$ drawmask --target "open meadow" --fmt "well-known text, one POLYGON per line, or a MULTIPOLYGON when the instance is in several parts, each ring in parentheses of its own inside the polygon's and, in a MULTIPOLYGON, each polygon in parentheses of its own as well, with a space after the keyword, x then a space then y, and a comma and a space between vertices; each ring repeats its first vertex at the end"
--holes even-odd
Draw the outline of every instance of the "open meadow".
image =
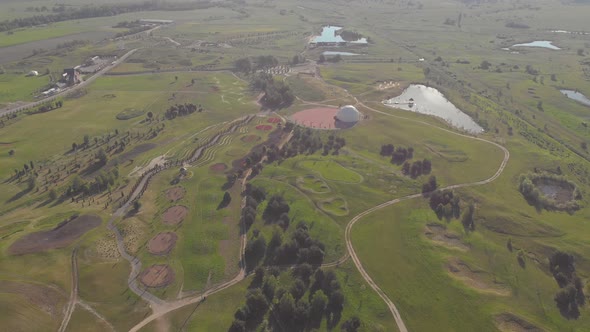
POLYGON ((9 331, 502 331, 587 331, 590 323, 590 207, 590 82, 589 1, 344 1, 144 2, 114 3, 79 0, 64 5, 46 1, 0 1, 0 323, 9 331))

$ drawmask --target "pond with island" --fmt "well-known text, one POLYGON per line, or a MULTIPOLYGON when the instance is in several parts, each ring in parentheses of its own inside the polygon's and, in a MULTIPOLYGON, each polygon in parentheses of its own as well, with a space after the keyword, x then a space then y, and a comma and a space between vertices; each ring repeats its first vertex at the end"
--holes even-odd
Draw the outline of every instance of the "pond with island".
POLYGON ((454 127, 461 129, 473 134, 483 133, 484 129, 475 122, 470 116, 463 112, 450 102, 445 97, 441 92, 434 88, 418 84, 412 84, 398 96, 384 101, 383 104, 387 106, 423 114, 435 116, 441 118, 454 127))
POLYGON ((590 106, 590 99, 583 94, 575 90, 564 89, 560 89, 560 92, 565 95, 565 96, 578 102, 586 106, 590 106))
POLYGON ((345 40, 338 32, 343 29, 343 27, 335 26, 324 26, 320 35, 319 36, 315 36, 311 38, 310 43, 316 44, 323 43, 331 43, 329 44, 338 43, 363 44, 368 44, 367 39, 363 37, 356 40, 345 40))

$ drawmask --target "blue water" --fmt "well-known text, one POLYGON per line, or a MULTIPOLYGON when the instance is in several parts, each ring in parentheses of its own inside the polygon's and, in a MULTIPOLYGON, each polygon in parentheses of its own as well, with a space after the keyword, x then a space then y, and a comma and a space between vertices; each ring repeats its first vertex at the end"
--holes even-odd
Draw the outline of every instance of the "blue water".
POLYGON ((574 100, 587 106, 590 106, 590 99, 581 93, 573 90, 562 89, 559 91, 567 97, 574 100))
POLYGON ((553 50, 560 50, 560 48, 554 45, 553 45, 551 41, 532 41, 534 42, 513 45, 512 47, 534 47, 545 48, 553 50))
POLYGON ((482 133, 484 130, 470 117, 445 98, 443 94, 436 89, 422 85, 411 85, 399 96, 382 102, 387 106, 438 117, 443 119, 452 126, 475 134, 482 133), (410 99, 414 99, 411 104, 410 99))

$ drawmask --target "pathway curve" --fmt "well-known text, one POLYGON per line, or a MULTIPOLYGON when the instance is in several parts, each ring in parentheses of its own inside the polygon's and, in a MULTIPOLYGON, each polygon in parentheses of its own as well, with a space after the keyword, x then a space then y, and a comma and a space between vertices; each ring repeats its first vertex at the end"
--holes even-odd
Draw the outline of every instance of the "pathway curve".
MULTIPOLYGON (((407 328, 396 306, 385 293, 371 278, 364 268, 352 244, 351 235, 352 227, 363 217, 371 213, 386 207, 408 200, 423 197, 423 194, 414 194, 388 201, 365 211, 356 216, 347 224, 345 232, 345 239, 348 252, 358 270, 369 285, 380 297, 387 305, 395 320, 400 332, 408 332, 407 328)), ((375 112, 389 116, 410 120, 448 132, 458 136, 491 144, 501 149, 504 153, 504 157, 498 169, 494 175, 487 179, 476 182, 453 185, 443 188, 439 190, 445 190, 462 188, 482 185, 490 183, 498 178, 504 170, 508 162, 510 155, 508 149, 494 142, 481 138, 458 133, 447 129, 441 128, 426 122, 410 119, 374 109, 365 105, 357 100, 357 104, 375 112)))
POLYGON ((78 248, 74 248, 72 252, 71 258, 72 276, 72 287, 69 300, 67 304, 66 311, 58 332, 64 332, 71 318, 72 314, 74 310, 78 295, 77 296, 78 290, 78 277, 77 260, 77 256, 76 258, 78 248))

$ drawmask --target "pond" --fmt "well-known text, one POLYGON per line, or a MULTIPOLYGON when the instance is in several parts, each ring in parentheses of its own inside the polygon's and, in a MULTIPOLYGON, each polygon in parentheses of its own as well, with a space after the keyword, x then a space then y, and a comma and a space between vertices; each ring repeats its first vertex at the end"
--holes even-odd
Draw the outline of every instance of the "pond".
POLYGON ((583 94, 577 91, 565 89, 562 89, 559 91, 567 97, 587 106, 590 106, 590 99, 583 94))
POLYGON ((532 41, 534 42, 513 45, 510 47, 532 47, 545 48, 553 50, 560 50, 560 48, 552 44, 552 41, 532 41))
POLYGON ((329 51, 328 51, 323 52, 323 55, 334 55, 349 56, 353 56, 360 55, 360 54, 348 52, 329 51))
POLYGON ((556 181, 549 179, 544 179, 537 181, 536 185, 538 189, 542 192, 544 196, 554 200, 559 203, 567 202, 573 200, 573 195, 574 189, 570 186, 566 184, 556 181))
MULTIPOLYGON (((315 36, 311 39, 310 43, 347 43, 341 36, 337 34, 337 30, 338 31, 344 28, 343 27, 335 26, 324 26, 320 35, 319 36, 315 36)), ((366 38, 361 38, 355 41, 351 41, 348 43, 356 44, 367 44, 368 42, 366 38)))
POLYGON ((485 130, 477 124, 471 117, 459 110, 456 106, 446 99, 444 95, 436 89, 422 85, 410 85, 400 96, 392 98, 383 102, 386 106, 393 107, 409 111, 435 116, 443 119, 454 127, 461 129, 474 134, 481 133, 485 130))

